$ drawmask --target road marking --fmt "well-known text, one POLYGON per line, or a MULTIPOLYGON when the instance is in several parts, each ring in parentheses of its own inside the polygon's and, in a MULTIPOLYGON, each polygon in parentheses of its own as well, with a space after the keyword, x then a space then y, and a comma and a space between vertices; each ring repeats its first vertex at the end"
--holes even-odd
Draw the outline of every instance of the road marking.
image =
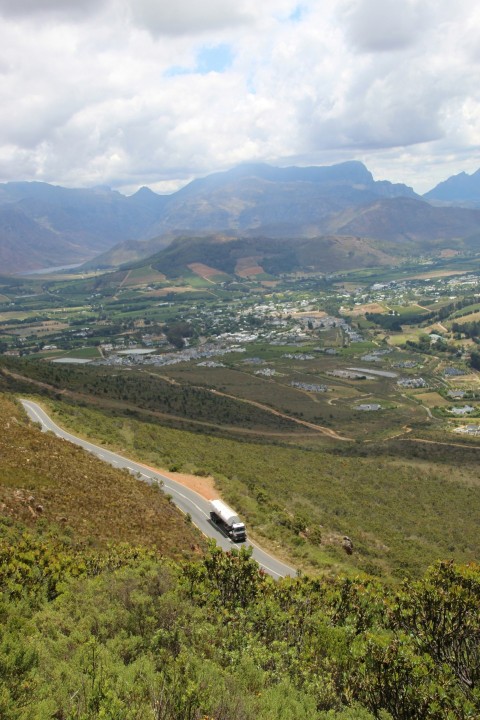
POLYGON ((257 561, 261 568, 277 576, 278 577, 285 577, 282 574, 277 572, 270 568, 266 565, 257 561))
POLYGON ((164 484, 164 488, 171 491, 175 493, 190 503, 202 514, 206 517, 208 517, 208 514, 188 497, 177 490, 164 484))
MULTIPOLYGON (((275 560, 275 558, 264 550, 253 541, 249 541, 251 545, 264 554, 274 560, 275 560)), ((281 564, 295 575, 296 574, 296 570, 294 569, 282 562, 281 564)), ((267 569, 271 571, 280 576, 283 576, 278 573, 279 572, 274 571, 266 566, 265 565, 266 569, 267 569)))

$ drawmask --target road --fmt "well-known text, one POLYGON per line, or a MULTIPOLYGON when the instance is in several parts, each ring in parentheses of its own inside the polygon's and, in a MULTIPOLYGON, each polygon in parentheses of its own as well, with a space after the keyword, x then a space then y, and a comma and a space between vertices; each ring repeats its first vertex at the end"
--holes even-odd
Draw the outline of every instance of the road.
POLYGON ((78 437, 64 430, 56 424, 38 404, 32 401, 21 399, 22 404, 31 420, 40 424, 43 431, 52 431, 55 435, 80 446, 92 453, 102 460, 118 468, 128 470, 139 479, 149 484, 162 483, 162 489, 171 496, 173 502, 182 512, 190 515, 194 524, 205 536, 215 539, 218 545, 225 550, 229 550, 240 545, 252 547, 253 557, 264 570, 274 578, 296 575, 296 570, 292 568, 265 552, 257 545, 251 541, 239 544, 234 544, 215 526, 210 522, 209 509, 209 502, 192 490, 148 467, 102 447, 78 437))

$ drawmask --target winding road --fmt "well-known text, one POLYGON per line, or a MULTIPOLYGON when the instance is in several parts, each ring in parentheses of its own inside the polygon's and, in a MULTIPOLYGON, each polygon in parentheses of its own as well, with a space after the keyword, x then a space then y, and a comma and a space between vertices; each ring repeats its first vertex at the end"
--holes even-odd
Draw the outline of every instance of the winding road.
MULTIPOLYGON (((57 425, 37 403, 22 398, 21 402, 31 420, 40 424, 43 431, 50 431, 59 437, 82 447, 104 461, 118 468, 128 470, 139 479, 149 484, 161 482, 163 490, 170 495, 175 505, 184 513, 190 515, 194 524, 205 536, 215 539, 216 543, 225 550, 230 550, 238 545, 232 543, 219 529, 210 522, 209 509, 209 502, 192 490, 148 467, 67 432, 57 425)), ((248 541, 240 545, 252 547, 253 557, 264 570, 273 577, 295 576, 297 571, 267 553, 252 541, 248 541)))

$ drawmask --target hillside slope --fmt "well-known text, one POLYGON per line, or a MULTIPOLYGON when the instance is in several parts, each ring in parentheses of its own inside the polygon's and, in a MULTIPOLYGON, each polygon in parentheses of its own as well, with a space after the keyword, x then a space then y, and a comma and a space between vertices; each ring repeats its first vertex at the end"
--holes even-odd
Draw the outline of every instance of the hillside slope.
POLYGON ((75 544, 104 547, 113 542, 127 542, 131 544, 155 547, 164 555, 179 558, 192 555, 192 549, 203 543, 201 537, 159 490, 142 483, 127 472, 120 471, 102 462, 80 448, 41 431, 27 421, 22 410, 7 395, 0 394, 0 517, 22 522, 33 527, 40 523, 58 526, 58 534, 68 534, 75 544))
MULTIPOLYGON (((291 272, 331 272, 341 269, 349 269, 390 264, 396 261, 396 257, 377 248, 372 243, 357 237, 347 236, 323 236, 311 238, 278 239, 266 237, 239 237, 224 235, 211 235, 204 237, 179 237, 166 248, 148 258, 148 264, 168 277, 178 277, 189 273, 189 266, 198 263, 202 263, 218 271, 232 275, 245 275, 243 268, 253 264, 268 274, 275 275, 291 272)), ((143 261, 139 261, 125 267, 141 266, 143 261)))
POLYGON ((4 272, 19 272, 52 265, 56 266, 89 259, 106 251, 118 244, 128 243, 115 250, 110 260, 112 264, 132 259, 131 241, 143 241, 161 236, 163 245, 172 237, 179 234, 218 231, 248 231, 266 228, 269 236, 313 236, 323 233, 326 219, 347 208, 365 204, 381 197, 416 196, 410 188, 385 181, 377 183, 362 163, 350 162, 330 167, 278 168, 266 165, 244 165, 223 173, 218 173, 193 181, 177 192, 167 196, 160 196, 144 187, 129 198, 107 188, 69 189, 42 183, 17 182, 0 185, 0 214, 8 213, 8 221, 0 222, 0 248, 4 247, 2 259, 4 272))
POLYGON ((459 208, 435 207, 426 202, 411 198, 395 198, 393 199, 382 199, 361 208, 352 209, 334 218, 329 226, 332 233, 357 235, 377 241, 396 244, 399 252, 412 251, 418 253, 437 247, 468 247, 470 238, 480 233, 480 210, 459 208))

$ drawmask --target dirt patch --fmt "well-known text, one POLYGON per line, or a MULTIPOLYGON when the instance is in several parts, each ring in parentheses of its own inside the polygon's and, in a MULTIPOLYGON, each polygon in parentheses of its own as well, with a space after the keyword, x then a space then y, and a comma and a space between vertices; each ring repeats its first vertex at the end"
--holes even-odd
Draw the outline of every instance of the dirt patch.
POLYGON ((238 258, 235 268, 235 274, 241 277, 248 277, 253 275, 264 274, 264 269, 257 263, 260 257, 250 256, 252 257, 238 258))
POLYGON ((215 488, 215 483, 213 477, 210 476, 204 477, 183 473, 171 472, 167 470, 158 468, 153 468, 148 465, 149 469, 159 472, 166 477, 194 491, 207 500, 212 500, 219 497, 219 492, 215 488))
POLYGON ((377 303, 369 303, 359 306, 355 306, 349 313, 350 315, 355 316, 363 315, 367 313, 386 313, 387 311, 384 305, 377 303))
POLYGON ((204 264, 200 263, 188 263, 188 268, 197 275, 202 278, 208 280, 212 278, 226 275, 223 271, 216 269, 204 264))
POLYGON ((440 253, 440 257, 445 258, 450 258, 459 255, 459 251, 457 250, 446 248, 447 249, 443 249, 440 253))
POLYGON ((327 316, 327 313, 323 311, 307 311, 303 312, 299 312, 291 313, 292 317, 299 318, 304 317, 323 318, 327 316))

